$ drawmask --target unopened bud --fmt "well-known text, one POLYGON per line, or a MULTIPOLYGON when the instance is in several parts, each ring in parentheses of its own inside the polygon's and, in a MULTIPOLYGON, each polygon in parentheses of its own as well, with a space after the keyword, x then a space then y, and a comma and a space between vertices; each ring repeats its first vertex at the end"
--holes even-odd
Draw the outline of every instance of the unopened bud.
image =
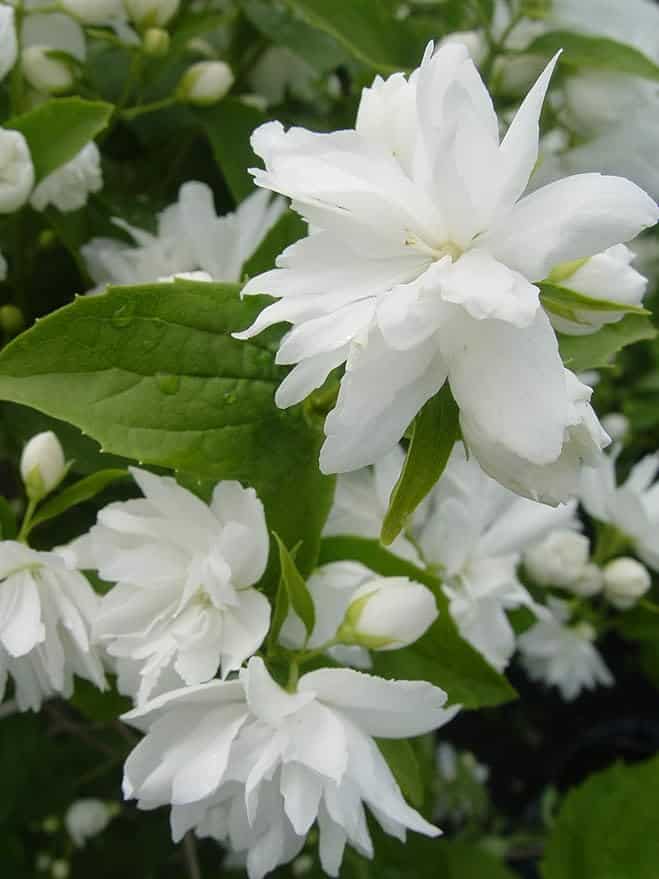
POLYGON ((338 639, 344 643, 355 644, 375 650, 391 650, 403 647, 414 642, 424 634, 437 617, 438 613, 434 597, 431 591, 421 584, 413 582, 404 577, 378 577, 364 584, 355 593, 346 613, 344 621, 338 632, 338 639))
POLYGON ((34 89, 45 94, 57 95, 66 93, 72 90, 76 80, 74 60, 62 57, 62 53, 57 52, 46 46, 33 45, 24 49, 21 56, 21 68, 25 78, 34 89))
POLYGON ((0 307, 0 326, 7 336, 15 336, 23 330, 25 326, 25 320, 22 312, 16 305, 7 304, 0 307))
POLYGON ((180 81, 177 90, 177 96, 179 100, 202 106, 211 105, 222 99, 230 89, 234 81, 233 73, 228 65, 221 61, 202 61, 194 64, 185 72, 180 81))
POLYGON ((630 557, 621 557, 608 563, 603 570, 604 584, 604 594, 608 602, 620 610, 626 610, 632 607, 649 589, 651 585, 650 574, 643 564, 630 557))
POLYGON ((620 413, 609 413, 600 419, 602 426, 614 442, 622 441, 628 433, 630 425, 627 417, 620 413))
POLYGON ((589 541, 585 536, 577 532, 565 529, 558 529, 547 536, 543 541, 527 550, 523 558, 525 570, 533 581, 539 585, 550 587, 571 588, 575 582, 582 574, 588 562, 590 551, 589 541))
POLYGON ((575 595, 586 598, 597 594, 602 591, 603 585, 603 575, 601 570, 596 564, 588 563, 584 567, 578 577, 569 586, 569 590, 575 595))
POLYGON ((102 832, 107 826, 112 818, 112 814, 107 804, 100 800, 91 798, 77 800, 71 805, 66 814, 64 820, 67 831, 77 847, 83 847, 88 839, 102 832))
POLYGON ((168 53, 170 46, 170 37, 168 32, 161 28, 149 28, 145 33, 143 39, 143 50, 145 54, 155 57, 162 57, 168 53))
POLYGON ((51 867, 51 876, 55 879, 68 879, 70 872, 70 866, 69 862, 62 859, 54 860, 51 867))
POLYGON ((141 30, 158 27, 164 27, 174 16, 177 12, 180 4, 179 0, 124 0, 124 5, 128 15, 141 30))
POLYGON ((62 447, 56 435, 51 430, 36 435, 29 440, 24 449, 21 457, 20 466, 21 475, 29 497, 35 499, 39 499, 52 491, 62 480, 66 473, 67 467, 62 447))

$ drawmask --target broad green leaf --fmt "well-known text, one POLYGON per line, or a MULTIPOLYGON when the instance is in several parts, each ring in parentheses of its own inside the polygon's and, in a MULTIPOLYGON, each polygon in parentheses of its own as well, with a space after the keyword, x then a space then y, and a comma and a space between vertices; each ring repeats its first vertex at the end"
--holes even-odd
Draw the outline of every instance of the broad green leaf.
POLYGON ((365 869, 349 875, 355 879, 366 877, 373 879, 518 879, 517 873, 512 873, 499 858, 484 849, 472 837, 465 841, 448 839, 444 836, 432 839, 416 834, 409 834, 404 843, 378 830, 374 834, 375 857, 373 863, 363 860, 365 869))
POLYGON ((6 498, 0 496, 0 540, 12 540, 16 535, 18 530, 15 513, 6 498))
POLYGON ((659 860, 659 835, 656 831, 656 816, 659 811, 659 757, 630 766, 619 764, 593 775, 566 797, 549 838, 541 871, 544 879, 656 879, 659 860))
POLYGON ((405 526, 409 518, 433 487, 443 472, 454 444, 460 433, 458 408, 446 383, 440 391, 424 405, 415 419, 409 446, 401 474, 392 492, 387 512, 383 521, 381 539, 385 545, 391 544, 405 526))
POLYGON ((291 210, 287 210, 278 220, 269 231, 256 250, 243 266, 243 274, 251 277, 274 268, 276 259, 290 244, 307 235, 307 226, 299 216, 291 210))
MULTIPOLYGON (((279 552, 281 582, 283 583, 286 592, 288 603, 303 623, 308 638, 313 631, 315 624, 315 607, 305 581, 296 567, 295 561, 278 535, 274 533, 279 552)), ((280 630, 282 624, 277 620, 278 625, 280 630)))
POLYGON ((390 678, 427 680, 448 692, 450 704, 461 703, 466 709, 502 704, 516 697, 516 692, 504 677, 494 670, 479 653, 461 638, 449 613, 447 600, 436 577, 391 553, 374 540, 354 537, 329 537, 321 541, 320 564, 346 559, 358 561, 377 573, 386 576, 405 576, 422 583, 432 589, 440 612, 437 619, 426 633, 414 644, 399 650, 376 652, 372 654, 375 672, 390 678))
POLYGON ((589 36, 568 31, 551 31, 536 38, 526 50, 530 53, 552 55, 560 49, 564 49, 560 63, 575 67, 588 67, 613 71, 659 81, 659 66, 647 56, 631 46, 608 38, 589 36))
POLYGON ((236 201, 240 202, 254 190, 254 184, 247 169, 260 163, 251 148, 250 140, 253 130, 268 119, 261 111, 232 98, 226 98, 212 107, 197 111, 197 117, 209 140, 215 158, 225 178, 227 185, 236 201))
POLYGON ((648 310, 642 307, 614 301, 593 298, 558 284, 544 282, 539 284, 541 301, 546 310, 578 323, 584 322, 578 316, 578 312, 615 312, 625 314, 634 314, 644 316, 651 314, 648 310))
POLYGON ((72 507, 93 498, 111 484, 119 479, 125 478, 129 475, 126 470, 111 469, 99 471, 65 488, 58 494, 47 501, 40 507, 31 524, 32 528, 63 513, 72 507))
POLYGON ((418 761, 413 747, 409 740, 403 739, 376 739, 376 744, 387 762, 403 794, 410 803, 418 809, 423 805, 424 795, 424 786, 418 761))
POLYGON ((609 366, 612 357, 622 348, 641 340, 655 339, 657 332, 648 317, 630 313, 618 322, 605 325, 595 333, 584 335, 568 335, 557 333, 560 352, 565 365, 573 371, 578 372, 589 369, 609 366))
POLYGON ((409 52, 409 42, 406 38, 407 30, 404 22, 396 21, 387 6, 379 0, 334 0, 330 3, 325 0, 285 0, 288 6, 297 12, 312 26, 328 34, 344 46, 353 56, 366 65, 382 72, 394 72, 415 65, 419 59, 411 58, 409 52))
POLYGON ((38 181, 75 157, 80 150, 107 126, 113 111, 112 105, 104 102, 82 100, 78 97, 51 99, 24 114, 12 118, 4 123, 5 127, 20 131, 24 136, 29 146, 38 181))
POLYGON ((110 289, 99 297, 82 297, 39 322, 0 352, 0 398, 21 403, 71 423, 100 442, 104 450, 149 464, 174 469, 208 480, 237 479, 254 487, 264 504, 269 525, 289 545, 303 541, 297 561, 304 574, 313 567, 322 528, 332 500, 333 480, 320 474, 317 461, 323 433, 307 419, 301 406, 282 411, 274 405, 274 392, 286 371, 274 364, 275 330, 243 343, 230 334, 249 325, 265 302, 262 297, 239 298, 239 286, 178 281, 172 284, 110 289))

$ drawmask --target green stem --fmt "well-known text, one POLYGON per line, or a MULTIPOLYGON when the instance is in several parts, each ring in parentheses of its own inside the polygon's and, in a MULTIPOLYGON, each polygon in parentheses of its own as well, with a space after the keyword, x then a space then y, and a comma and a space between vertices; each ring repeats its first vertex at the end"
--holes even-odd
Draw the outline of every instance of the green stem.
POLYGON ((172 95, 166 98, 147 104, 135 107, 125 110, 120 113, 121 118, 127 120, 131 120, 147 114, 171 107, 177 103, 177 98, 172 95))
POLYGON ((299 677, 299 667, 297 659, 292 659, 289 668, 289 674, 286 689, 290 692, 296 692, 297 684, 299 677))
POLYGON ((20 530, 17 536, 17 541, 27 544, 27 539, 31 529, 31 523, 38 504, 38 500, 34 498, 29 498, 27 507, 20 530))
POLYGON ((612 524, 605 523, 598 530, 597 538, 595 548, 592 559, 594 563, 601 566, 610 560, 626 551, 629 545, 629 538, 612 524))

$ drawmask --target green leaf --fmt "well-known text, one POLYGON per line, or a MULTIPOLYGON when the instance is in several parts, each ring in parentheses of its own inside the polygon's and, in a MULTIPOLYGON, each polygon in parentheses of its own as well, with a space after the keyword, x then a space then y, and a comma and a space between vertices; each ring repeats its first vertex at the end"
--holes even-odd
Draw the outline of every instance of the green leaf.
MULTIPOLYGON (((281 582, 284 586, 288 603, 303 623, 308 639, 313 631, 315 624, 315 607, 305 581, 298 570, 292 556, 276 532, 273 532, 279 552, 281 582)), ((278 618, 277 622, 280 630, 281 623, 278 618)))
POLYGON ((659 757, 630 766, 619 764, 593 775, 566 797, 548 841, 541 873, 544 879, 656 879, 659 860, 659 835, 656 831, 656 816, 659 809, 659 757))
POLYGON ((517 874, 513 874, 498 857, 487 851, 471 838, 465 841, 448 839, 444 836, 432 839, 416 834, 409 834, 405 844, 377 829, 374 834, 375 858, 373 863, 362 860, 365 867, 363 872, 354 871, 353 877, 371 876, 375 879, 517 879, 517 874))
POLYGON ((381 540, 385 545, 391 544, 405 526, 409 518, 433 487, 443 472, 454 444, 460 433, 458 408, 451 393, 447 382, 444 387, 424 405, 415 419, 409 446, 402 471, 390 497, 389 506, 382 525, 381 540))
POLYGON ((384 72, 393 72, 405 69, 417 63, 419 59, 411 58, 409 52, 410 42, 407 38, 407 28, 404 22, 396 21, 385 3, 380 0, 334 0, 330 3, 325 0, 285 0, 288 6, 299 13, 310 25, 328 34, 340 43, 357 59, 371 68, 384 72))
POLYGON ((111 484, 119 479, 125 478, 130 474, 125 470, 110 469, 97 472, 67 487, 61 492, 50 499, 40 507, 31 524, 32 528, 63 513, 72 507, 93 498, 111 484))
POLYGON ((0 540, 10 540, 14 539, 18 531, 15 512, 5 497, 0 496, 0 540))
POLYGON ((629 314, 618 322, 605 325, 595 333, 583 335, 569 335, 557 333, 560 352, 565 366, 576 372, 590 369, 610 366, 611 359, 620 349, 638 341, 655 339, 657 332, 650 320, 644 316, 629 314))
POLYGON ((417 808, 422 808, 424 797, 424 786, 419 763, 412 745, 408 739, 376 739, 376 744, 387 762, 403 794, 410 803, 417 808))
POLYGON ((271 228, 256 250, 243 266, 242 270, 244 275, 251 277, 273 268, 275 264, 276 257, 284 251, 290 244, 307 235, 307 227, 303 220, 291 210, 287 210, 271 228))
POLYGON ((552 31, 536 38, 525 51, 529 53, 551 55, 563 48, 561 63, 574 67, 588 67, 613 71, 659 81, 659 66, 641 52, 629 45, 604 37, 588 36, 567 31, 552 31))
POLYGON ((95 685, 81 678, 76 678, 74 692, 69 701, 76 709, 88 719, 98 723, 106 723, 115 719, 132 708, 132 703, 130 699, 119 694, 114 687, 114 679, 110 677, 111 688, 105 691, 100 691, 95 685))
POLYGON ((248 168, 259 164, 259 160, 251 149, 250 140, 253 130, 268 119, 261 111, 232 98, 226 98, 214 106, 197 111, 197 117, 209 140, 215 158, 223 174, 230 191, 237 202, 241 201, 255 189, 248 168))
MULTIPOLYGON (((297 561, 305 575, 315 564, 321 531, 332 500, 333 480, 320 474, 317 459, 323 433, 305 417, 302 405, 281 411, 274 405, 274 391, 286 372, 273 362, 278 335, 275 329, 247 342, 235 340, 231 334, 250 325, 265 301, 262 297, 239 298, 239 286, 179 281, 170 284, 110 289, 101 296, 80 298, 37 323, 0 352, 0 398, 24 404, 73 424, 102 444, 103 449, 148 464, 171 468, 208 480, 235 479, 254 487, 264 504, 268 523, 288 545, 303 541, 297 561)), ((268 583, 275 572, 275 557, 271 555, 268 583)))
POLYGON ((416 643, 399 650, 372 653, 375 672, 386 677, 414 680, 426 680, 446 690, 451 704, 461 703, 466 709, 498 705, 516 698, 516 692, 504 677, 494 670, 478 652, 461 638, 448 610, 448 602, 436 577, 388 551, 375 540, 353 537, 331 537, 322 539, 319 564, 347 559, 358 561, 382 576, 404 576, 422 583, 433 591, 440 615, 427 632, 416 643))
POLYGON ((584 311, 595 312, 614 312, 626 314, 647 315, 652 313, 641 306, 636 306, 610 300, 596 299, 558 284, 544 282, 539 284, 541 301, 545 309, 578 323, 584 322, 578 317, 578 312, 584 311))
POLYGON ((113 111, 113 105, 102 102, 84 100, 78 97, 51 99, 24 114, 10 119, 3 126, 23 133, 29 146, 35 170, 37 182, 62 165, 74 158, 81 149, 107 126, 113 111))

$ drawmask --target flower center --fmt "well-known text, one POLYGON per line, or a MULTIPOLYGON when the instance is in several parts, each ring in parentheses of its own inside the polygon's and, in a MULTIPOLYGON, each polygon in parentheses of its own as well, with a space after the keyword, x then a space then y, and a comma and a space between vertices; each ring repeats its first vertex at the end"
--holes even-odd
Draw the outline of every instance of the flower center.
POLYGON ((419 252, 431 257, 433 261, 438 261, 447 256, 454 262, 462 255, 463 249, 451 241, 446 241, 437 246, 430 245, 416 236, 411 235, 406 238, 405 243, 406 246, 413 248, 419 252))

